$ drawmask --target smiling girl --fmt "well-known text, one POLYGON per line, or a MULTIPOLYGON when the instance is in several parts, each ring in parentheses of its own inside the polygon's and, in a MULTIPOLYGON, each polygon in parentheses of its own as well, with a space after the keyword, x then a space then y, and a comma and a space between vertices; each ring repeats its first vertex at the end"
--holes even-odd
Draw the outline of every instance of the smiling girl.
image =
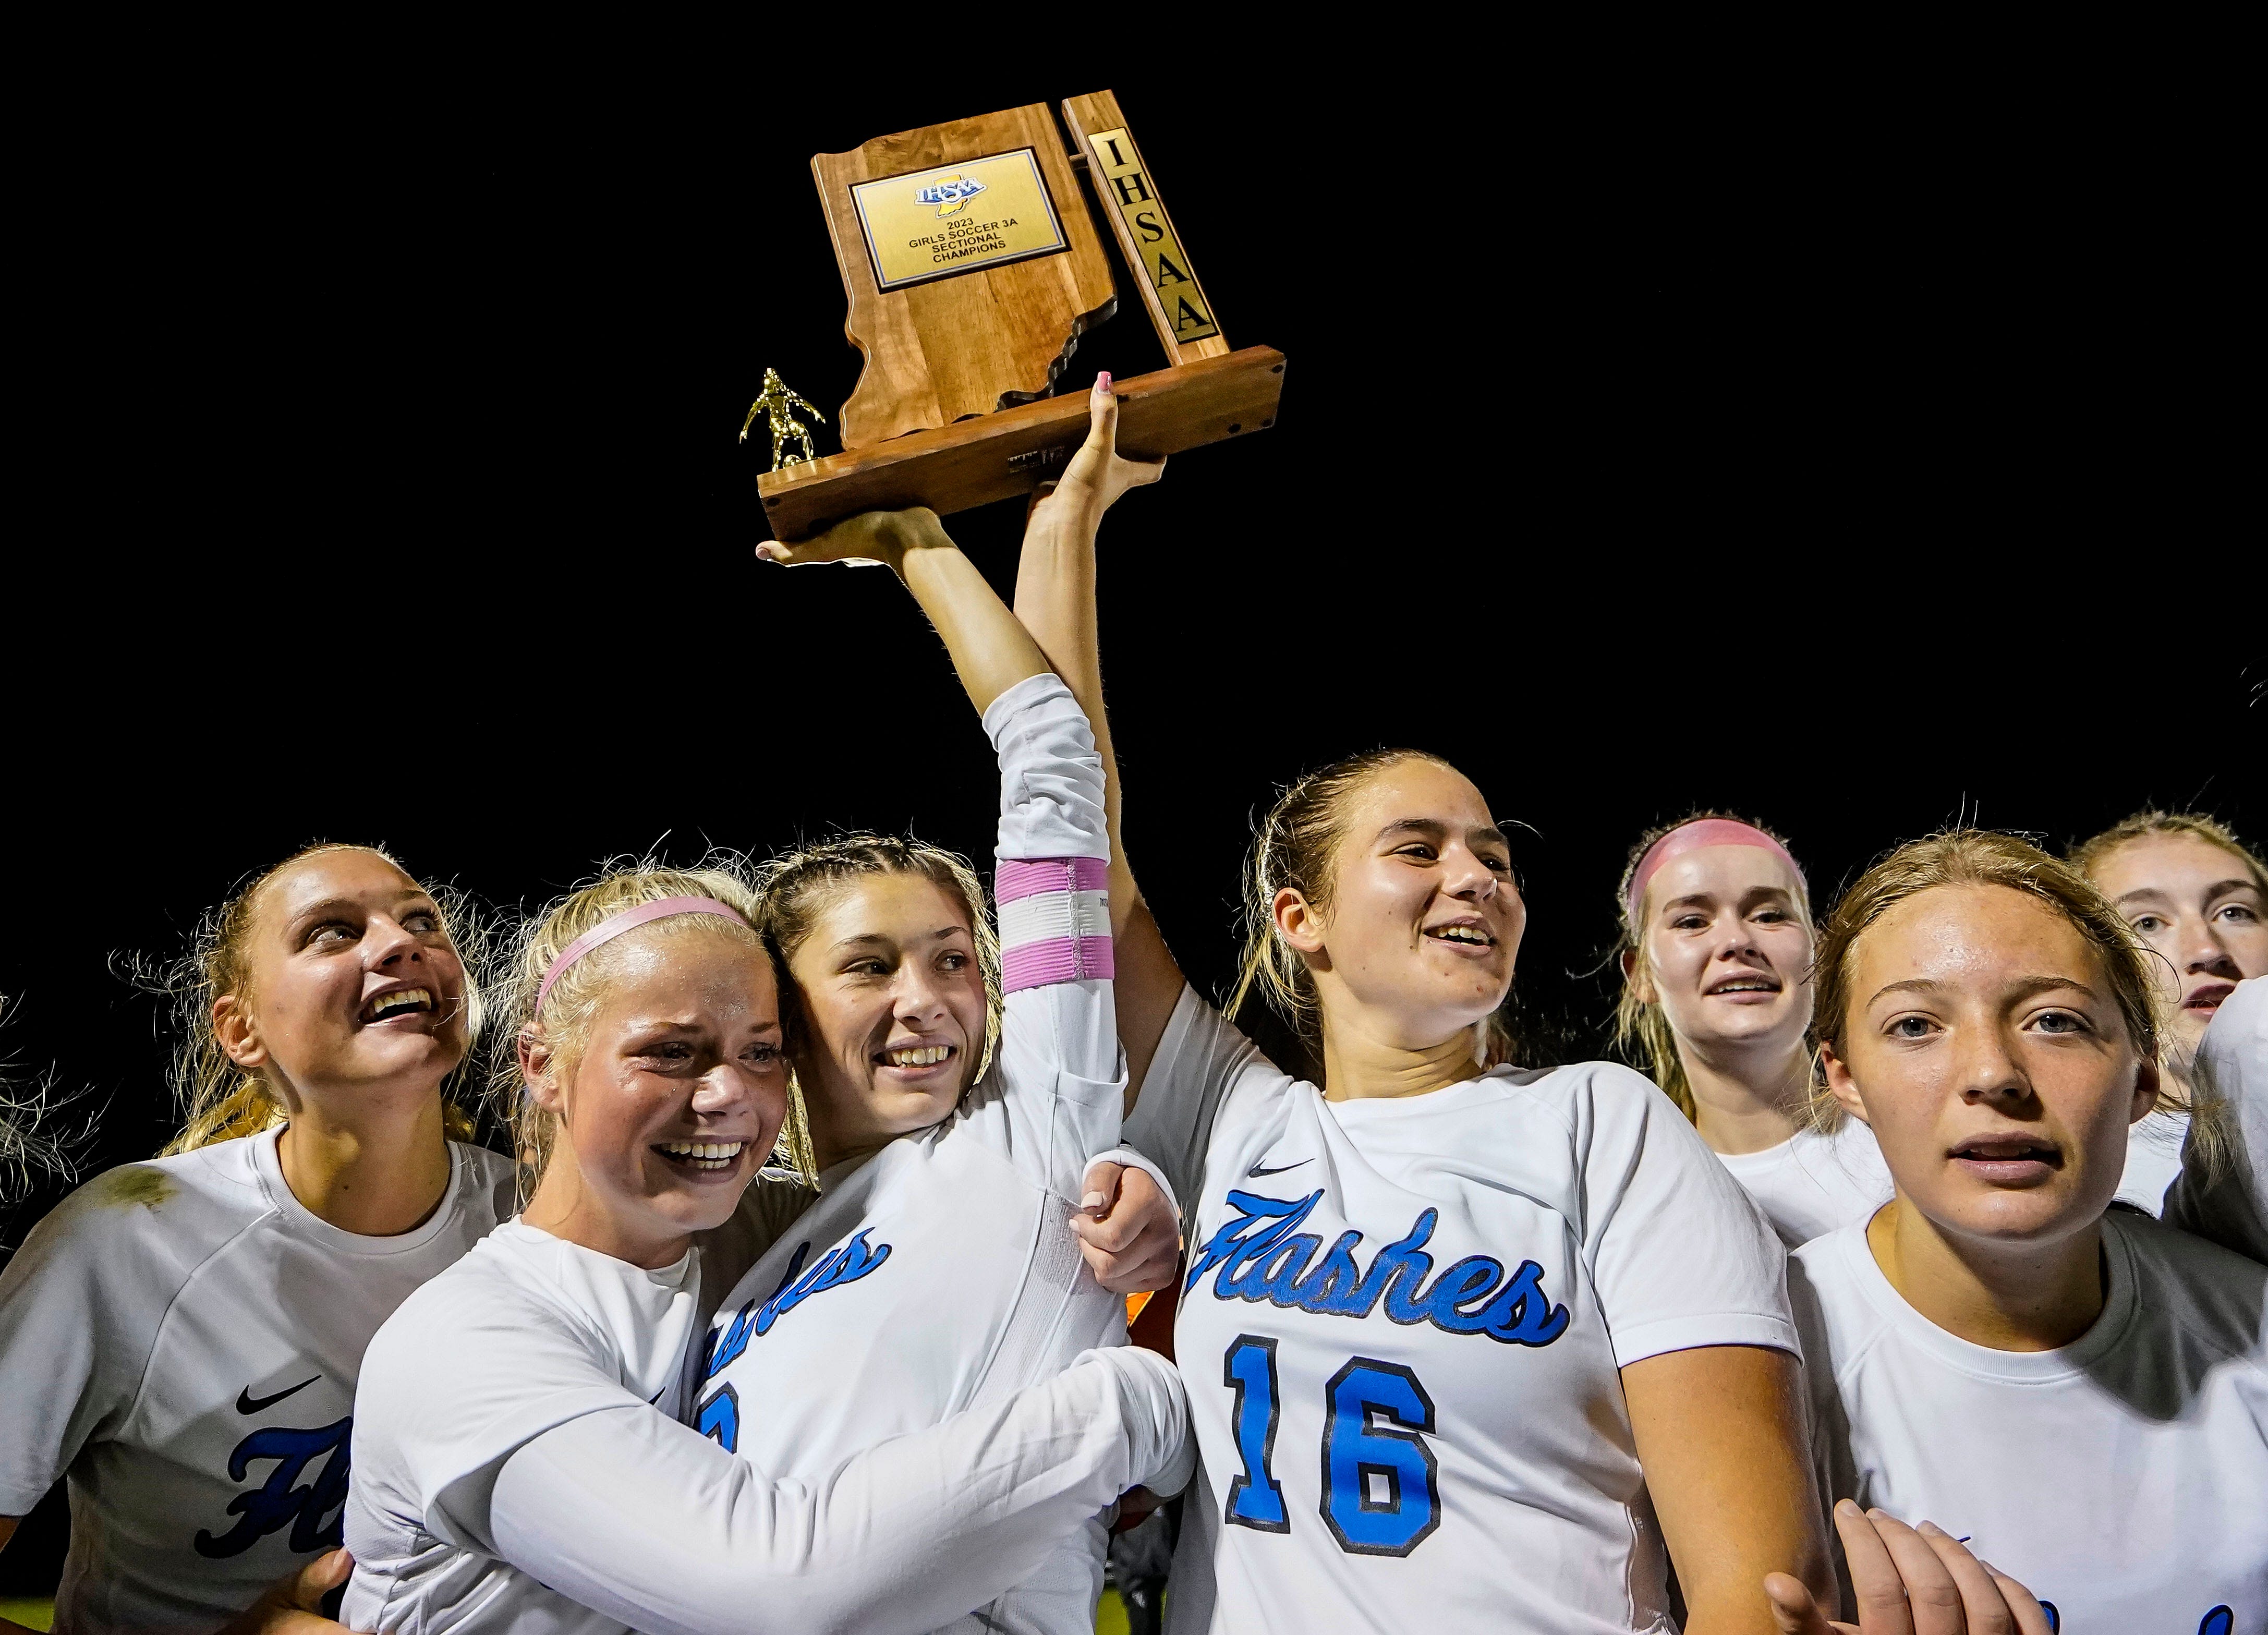
POLYGON ((510 1164, 457 1138, 470 1125, 442 1094, 479 1024, 479 1001, 434 895, 377 849, 325 844, 305 851, 256 878, 212 916, 180 989, 184 1036, 176 1080, 190 1115, 165 1157, 107 1172, 75 1193, 34 1231, 0 1280, 0 1513, 19 1517, 62 1476, 69 1479, 73 1524, 55 1627, 67 1631, 213 1630, 253 1605, 276 1580, 305 1571, 307 1606, 342 1574, 343 1562, 320 1554, 339 1543, 355 1389, 369 1338, 410 1292, 457 1260, 510 1208, 510 1164))
POLYGON ((1791 1248, 1872 1213, 1890 1195, 1890 1182, 1870 1131, 1834 1108, 1818 1120, 1810 1113, 1813 927, 1806 879, 1784 842, 1766 829, 1724 814, 1705 813, 1647 833, 1634 848, 1616 895, 1624 928, 1619 959, 1624 983, 1616 1019, 1616 1043, 1644 1057, 1656 1083, 1669 1095, 1791 1248))
MULTIPOLYGON (((526 1105, 520 1145, 541 1167, 526 1211, 406 1301, 372 1343, 363 1373, 346 1538, 357 1559, 342 1617, 359 1631, 707 1631, 928 1629, 983 1602, 1026 1574, 1123 1489, 1158 1474, 1180 1456, 1186 1412, 1168 1366, 1126 1348, 1089 1354, 1050 1379, 843 1460, 808 1480, 781 1479, 680 1423, 702 1311, 703 1235, 727 1226, 788 1114, 787 1030, 754 892, 729 872, 646 870, 614 874, 568 897, 534 924, 519 964, 517 1056, 526 1105)), ((796 1423, 828 1410, 823 1399, 768 1395, 735 1402, 742 1424, 796 1423)))
MULTIPOLYGON (((1174 1631, 1498 1629, 1553 1634, 1672 1629, 1667 1570, 1674 1558, 1697 1635, 1772 1629, 1761 1580, 1776 1568, 1824 1584, 1827 1560, 1801 1438, 1799 1379, 1778 1244, 1677 1110, 1639 1076, 1612 1064, 1519 1070, 1499 1023, 1526 917, 1500 827, 1475 785, 1437 756, 1381 751, 1301 778, 1262 823, 1252 862, 1245 987, 1274 996, 1318 1046, 1320 1085, 1279 1072, 1183 982, 1125 867, 1114 799, 1110 890, 1120 1031, 1139 1091, 1127 1136, 1163 1164, 1192 1210, 1174 1348, 1189 1381, 1204 1476, 1187 1501, 1167 1617, 1174 1631)), ((1027 532, 1016 608, 1102 732, 1090 533, 1027 532)))
MULTIPOLYGON (((1117 1145, 1124 1094, 1114 1010, 1102 768, 1081 710, 1029 636, 927 511, 865 519, 807 543, 762 548, 790 564, 856 556, 888 562, 939 630, 998 753, 1000 792, 997 853, 998 940, 977 880, 961 860, 918 842, 850 836, 777 859, 764 874, 764 929, 793 983, 796 1067, 809 1103, 821 1197, 729 1296, 715 1321, 696 1424, 770 1471, 815 1478, 848 1455, 1051 1376, 1085 1351, 1125 1341, 1124 1306, 1084 1270, 1069 1224, 1080 1219, 1089 1155, 1117 1145), (755 1413, 749 1403, 805 1403, 793 1416, 755 1413)), ((1101 1582, 1106 1529, 1092 1517, 1038 1570, 952 1628, 1091 1635, 1101 1582)), ((1158 474, 1112 455, 1100 396, 1089 439, 1028 526, 1092 527, 1116 493, 1158 474)), ((1155 1279, 1170 1281, 1174 1248, 1172 1212, 1160 1199, 1155 1279)))
POLYGON ((2156 1213, 2178 1172, 2190 1125, 2191 1061, 2208 1025, 2237 983, 2268 973, 2268 867, 2220 822, 2203 814, 2141 812, 2074 847, 2070 860, 2110 899, 2154 957, 2151 962, 2168 1014, 2163 1063, 2167 1076, 2159 1107, 2132 1127, 2127 1169, 2118 1196, 2156 1213))
POLYGON ((1819 1035, 1828 1086, 1846 1112, 1872 1127, 1896 1182, 1896 1197, 1868 1220, 1809 1243, 1793 1257, 1822 1477, 1829 1496, 1933 1522, 2057 1607, 2065 1631, 2187 1635, 2268 1624, 2268 1270, 2134 1211, 2110 1209, 2126 1163, 2127 1130, 2155 1104, 2161 1079, 2154 983, 2142 947, 2117 909, 2075 872, 2013 836, 1963 830, 1904 845, 1853 884, 1823 927, 1818 955, 1819 1035))

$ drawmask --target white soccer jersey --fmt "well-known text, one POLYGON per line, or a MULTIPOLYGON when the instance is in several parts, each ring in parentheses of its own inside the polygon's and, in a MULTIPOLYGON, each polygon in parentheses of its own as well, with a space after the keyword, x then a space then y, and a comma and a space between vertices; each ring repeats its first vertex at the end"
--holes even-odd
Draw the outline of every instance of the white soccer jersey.
POLYGON ((1670 1630, 1664 1551, 1636 1455, 1618 1369, 1663 1351, 1724 1344, 1796 1349, 1783 1286, 1784 1256, 1765 1222, 1669 1100, 1629 1069, 1601 1062, 1549 1071, 1499 1070, 1425 1096, 1336 1102, 1277 1070, 1193 991, 1182 992, 1126 1131, 1197 1204, 1174 1337, 1206 1478, 1189 1496, 1168 1602, 1173 1631, 1508 1631, 1540 1635, 1670 1630))
POLYGON ((2168 1189, 2182 1171, 2183 1151, 2191 1119, 2184 1113, 2154 1111, 2129 1126, 2127 1158, 2116 1198, 2154 1215, 2161 1215, 2168 1189))
POLYGON ((2187 1168, 2165 1197, 2165 1219, 2264 1264, 2268 1264, 2268 976, 2242 981, 2219 1008, 2198 1049, 2197 1075, 2204 1090, 2219 1101, 2230 1144, 2227 1172, 2218 1175, 2187 1168))
POLYGON ((470 1627, 575 1635, 622 1629, 616 1619, 573 1602, 495 1554, 494 1521, 483 1500, 504 1462, 540 1434, 592 1412, 643 1402, 674 1418, 681 1405, 684 1352, 699 1320, 700 1258, 693 1249, 669 1267, 650 1271, 512 1220, 500 1226, 453 1273, 405 1305, 373 1343, 365 1366, 345 1539, 357 1564, 340 1615, 348 1629, 372 1632, 470 1627))
POLYGON ((358 1237, 320 1220, 294 1197, 277 1164, 278 1130, 107 1172, 79 1189, 34 1230, 0 1281, 0 1514, 23 1515, 67 1472, 72 1517, 70 1550, 55 1605, 58 1631, 212 1631, 340 1537, 355 1387, 370 1337, 411 1292, 460 1259, 511 1207, 511 1164, 482 1149, 451 1143, 452 1175, 442 1203, 422 1226, 395 1237, 358 1237))
POLYGON ((1837 1228, 1869 1219, 1894 1193, 1894 1184, 1873 1133, 1862 1121, 1847 1116, 1831 1135, 1804 1128, 1775 1147, 1750 1153, 1717 1155, 1723 1165, 1764 1213, 1783 1243, 1791 1248, 1837 1228))
MULTIPOLYGON (((1170 1364, 1130 1347, 1090 1354, 1049 1381, 863 1454, 809 1481, 776 1480, 674 1419, 688 1341, 700 1333, 698 1254, 649 1271, 512 1221, 409 1299, 373 1340, 364 1363, 345 1535, 357 1562, 341 1617, 350 1630, 489 1635, 742 1635, 752 1629, 910 1635, 985 1601, 1031 1572, 1075 1528, 1128 1485, 1186 1472, 1187 1405, 1170 1364)), ((747 1416, 792 1419, 818 1403, 776 1398, 742 1403, 747 1416)))
MULTIPOLYGON (((713 1320, 694 1425, 774 1476, 815 1477, 853 1454, 1057 1374, 1084 1351, 1125 1342, 1124 1307, 1087 1272, 1069 1227, 1091 1156, 1117 1144, 1124 1083, 1111 993, 1103 779, 1086 718, 1059 679, 1042 674, 1008 690, 985 715, 1000 757, 1002 795, 997 882, 1006 1007, 996 1059, 950 1119, 821 1176, 822 1195, 727 1296, 713 1320)), ((1095 1519, 1012 1593, 951 1627, 1040 1635, 1091 1635, 1107 1538, 1095 1519)))
POLYGON ((1796 1253, 1790 1283, 1806 1344, 1815 1451, 1827 1503, 1846 1497, 1911 1521, 1933 1521, 2057 1609, 2063 1635, 2234 1635, 2268 1629, 2268 1370, 2263 1326, 2268 1270, 2146 1217, 2113 1210, 2102 1221, 2109 1289, 2103 1315, 2078 1341, 2050 1352, 2007 1352, 1974 1345, 1940 1329, 1904 1301, 1877 1267, 1860 1225, 1818 1240, 1796 1253))

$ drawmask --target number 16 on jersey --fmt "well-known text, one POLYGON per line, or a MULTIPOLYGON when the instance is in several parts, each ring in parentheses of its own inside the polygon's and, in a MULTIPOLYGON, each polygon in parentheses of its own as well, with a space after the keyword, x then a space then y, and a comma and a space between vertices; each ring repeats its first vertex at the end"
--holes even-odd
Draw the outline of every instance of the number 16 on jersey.
MULTIPOLYGON (((1435 1405, 1413 1371, 1404 1366, 1353 1355, 1325 1386, 1324 1430, 1320 1450, 1321 1516, 1342 1550, 1355 1554, 1396 1557, 1410 1555, 1440 1524, 1436 1456, 1425 1438, 1435 1431, 1435 1405)), ((1235 1392, 1233 1423, 1241 1470, 1232 1481, 1225 1509, 1225 1521, 1265 1532, 1288 1533, 1292 1524, 1273 1464, 1281 1409, 1275 1339, 1241 1334, 1224 1353, 1224 1382, 1235 1392)))

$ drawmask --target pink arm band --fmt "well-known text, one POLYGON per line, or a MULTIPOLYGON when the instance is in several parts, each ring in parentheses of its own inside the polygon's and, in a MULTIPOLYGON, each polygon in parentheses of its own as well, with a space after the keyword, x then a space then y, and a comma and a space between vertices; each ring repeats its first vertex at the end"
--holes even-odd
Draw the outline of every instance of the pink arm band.
POLYGON ((1001 860, 996 872, 1004 993, 1075 980, 1109 979, 1115 975, 1113 944, 1109 933, 1107 862, 1098 858, 1001 860))

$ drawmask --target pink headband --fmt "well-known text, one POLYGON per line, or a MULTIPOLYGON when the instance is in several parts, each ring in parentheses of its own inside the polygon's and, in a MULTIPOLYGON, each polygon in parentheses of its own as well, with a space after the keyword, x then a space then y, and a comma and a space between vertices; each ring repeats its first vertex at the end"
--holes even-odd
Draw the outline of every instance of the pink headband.
POLYGON ((744 925, 747 924, 740 911, 717 900, 703 896, 672 896, 630 908, 613 915, 569 944, 550 964, 540 985, 535 1007, 538 1013, 555 982, 576 961, 594 948, 616 937, 657 919, 681 914, 714 915, 744 925))
POLYGON ((1651 845, 1632 871, 1625 907, 1631 924, 1636 924, 1648 883, 1660 868, 1676 857, 1707 846, 1742 845, 1766 851, 1780 857, 1798 880, 1808 887, 1802 870, 1781 843, 1756 827, 1733 819, 1698 819, 1673 829, 1651 845))

